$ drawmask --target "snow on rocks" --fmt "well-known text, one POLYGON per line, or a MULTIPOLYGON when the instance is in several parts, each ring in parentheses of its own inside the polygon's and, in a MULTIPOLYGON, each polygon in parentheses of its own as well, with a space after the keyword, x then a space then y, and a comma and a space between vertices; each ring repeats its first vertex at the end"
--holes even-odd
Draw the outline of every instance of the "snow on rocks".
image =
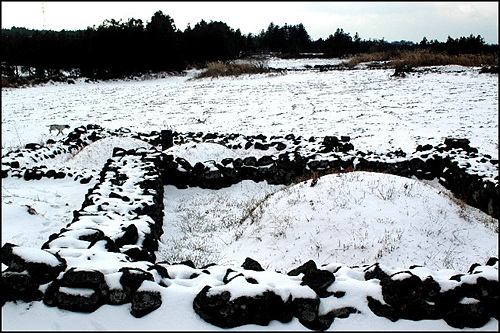
POLYGON ((469 140, 465 139, 447 138, 444 143, 436 146, 426 145, 417 146, 415 152, 409 153, 400 150, 384 153, 356 151, 348 136, 326 136, 322 138, 312 137, 308 139, 291 134, 284 137, 276 136, 268 138, 264 135, 248 136, 234 134, 200 133, 173 134, 173 142, 179 144, 164 150, 163 182, 182 188, 189 186, 216 189, 230 186, 244 179, 248 179, 259 182, 265 180, 270 184, 286 184, 334 172, 343 172, 354 170, 381 172, 427 180, 438 179, 440 183, 455 194, 458 198, 496 218, 499 216, 498 160, 493 159, 488 155, 481 155, 477 149, 469 146, 469 140), (191 148, 202 147, 202 149, 183 149, 184 144, 191 148))
POLYGON ((157 249, 157 240, 161 233, 163 221, 163 185, 160 178, 158 167, 159 154, 145 149, 141 149, 127 152, 121 149, 115 149, 114 157, 110 159, 101 172, 100 182, 93 187, 87 194, 81 209, 74 212, 74 220, 58 234, 53 234, 43 248, 63 253, 68 247, 72 252, 76 249, 91 250, 95 247, 99 250, 104 248, 109 252, 123 253, 134 260, 145 260, 154 262, 154 253, 157 249))
POLYGON ((2 264, 8 265, 8 269, 2 272, 2 290, 1 301, 2 305, 7 301, 19 299, 26 301, 41 300, 41 294, 38 288, 41 284, 48 283, 57 277, 59 273, 65 270, 67 266, 65 260, 58 255, 47 251, 24 247, 20 247, 14 244, 6 243, 1 247, 1 258, 2 264))
POLYGON ((103 304, 121 304, 125 302, 132 302, 132 315, 139 317, 151 311, 161 303, 156 294, 141 290, 139 297, 136 292, 144 280, 152 280, 151 274, 144 271, 155 261, 155 251, 159 248, 157 243, 162 231, 163 217, 163 186, 159 176, 158 165, 159 153, 155 150, 139 149, 126 151, 117 147, 100 174, 100 182, 89 191, 80 210, 74 212, 74 220, 57 234, 52 234, 42 248, 58 254, 65 259, 69 267, 61 276, 50 284, 44 297, 44 304, 74 311, 93 312, 103 304), (113 282, 108 286, 105 274, 116 274, 121 272, 119 283, 113 282), (145 300, 152 300, 154 306, 149 306, 145 300))
MULTIPOLYGON (((180 286, 194 290, 193 309, 205 322, 223 328, 236 327, 248 324, 267 325, 274 320, 286 323, 296 318, 303 326, 312 330, 327 330, 336 318, 347 318, 354 314, 370 313, 396 321, 400 319, 418 320, 443 319, 452 327, 482 327, 492 318, 498 319, 498 260, 489 260, 486 265, 474 264, 467 273, 451 271, 437 272, 417 266, 400 271, 377 264, 351 267, 340 264, 332 264, 319 267, 311 260, 286 274, 264 270, 256 260, 247 258, 241 267, 213 265, 197 268, 190 262, 175 264, 156 262, 155 252, 163 229, 163 185, 171 184, 179 187, 196 186, 216 189, 230 186, 243 180, 266 181, 271 184, 287 184, 329 173, 355 170, 369 170, 425 179, 438 179, 457 193, 474 192, 471 196, 464 195, 469 202, 488 202, 485 210, 492 215, 499 214, 493 200, 498 197, 498 176, 491 175, 499 164, 487 156, 482 156, 464 140, 447 139, 443 145, 419 147, 411 154, 400 151, 383 154, 355 151, 349 137, 302 138, 293 136, 277 137, 191 133, 185 134, 174 133, 172 140, 178 144, 162 152, 154 148, 115 149, 99 174, 99 181, 87 194, 80 210, 74 212, 74 219, 58 233, 51 235, 40 251, 7 244, 2 248, 2 263, 10 267, 2 273, 2 285, 10 291, 2 302, 16 300, 43 300, 44 304, 78 312, 93 312, 104 304, 116 305, 131 303, 130 313, 138 319, 162 307, 162 289, 180 286), (49 271, 41 280, 33 277, 44 270, 30 268, 33 262, 49 271), (201 145, 209 155, 185 148, 201 145)), ((106 132, 95 126, 87 126, 71 132, 64 142, 79 149, 106 132), (93 139, 84 139, 90 129, 90 135, 93 139)), ((2 164, 11 175, 20 174, 21 162, 11 160, 2 164)), ((159 133, 141 136, 156 144, 161 141, 159 133)), ((113 135, 135 136, 129 130, 121 129, 113 135)), ((43 148, 34 145, 26 148, 33 152, 43 148)), ((23 159, 24 166, 33 165, 23 159)))
POLYGON ((196 186, 215 189, 230 186, 244 179, 259 181, 265 180, 271 184, 288 184, 300 178, 309 178, 315 173, 319 175, 330 172, 341 172, 351 170, 366 170, 396 174, 402 176, 429 180, 436 179, 459 198, 494 217, 498 217, 498 161, 487 155, 480 154, 476 148, 470 147, 468 139, 446 138, 444 143, 433 147, 429 144, 417 146, 415 152, 409 153, 400 150, 378 153, 355 150, 348 136, 330 136, 305 138, 291 134, 279 136, 228 134, 194 132, 182 133, 168 131, 145 133, 135 133, 129 129, 107 130, 97 125, 87 125, 76 128, 52 148, 34 144, 22 151, 13 151, 2 158, 2 177, 12 176, 23 177, 27 180, 36 180, 42 177, 64 178, 67 174, 86 184, 98 175, 96 170, 81 169, 73 171, 67 167, 46 170, 50 160, 57 161, 56 153, 70 155, 75 154, 91 143, 101 139, 121 136, 141 140, 150 145, 165 145, 167 139, 162 136, 168 132, 168 145, 164 147, 164 162, 161 167, 163 182, 179 187, 196 186), (203 150, 195 149, 197 144, 203 145, 204 150, 214 155, 196 155, 203 150))
POLYGON ((112 131, 93 124, 74 128, 66 137, 56 141, 50 138, 45 144, 33 143, 26 144, 25 148, 13 150, 2 156, 2 178, 10 176, 31 180, 38 180, 44 177, 58 179, 72 176, 76 182, 78 180, 82 183, 87 183, 98 176, 99 171, 103 166, 107 158, 111 156, 112 148, 117 144, 112 141, 113 137, 130 138, 131 142, 124 145, 124 139, 120 141, 120 146, 126 149, 144 147, 148 148, 157 143, 158 133, 154 131, 150 134, 134 133, 128 129, 122 128, 112 131), (102 151, 101 159, 89 160, 84 149, 92 143, 99 146, 102 151))
MULTIPOLYGON (((206 321, 222 328, 230 328, 248 324, 267 325, 274 319, 284 323, 291 321, 295 317, 306 327, 312 330, 324 330, 329 328, 335 318, 346 318, 355 313, 365 313, 369 311, 395 322, 401 318, 413 320, 444 319, 451 327, 481 327, 492 317, 496 318, 495 305, 498 301, 498 278, 487 279, 488 274, 474 276, 480 282, 474 285, 457 281, 452 289, 447 290, 441 287, 455 278, 454 272, 444 272, 422 271, 418 265, 403 271, 396 271, 380 265, 347 267, 342 265, 328 265, 318 269, 312 260, 285 274, 234 268, 229 268, 216 285, 206 285, 196 296, 193 303, 194 310, 206 321), (462 300, 466 297, 475 298, 475 302, 464 302, 470 304, 468 313, 462 300), (318 290, 311 285, 311 281, 322 287, 318 290)), ((215 266, 203 269, 205 274, 222 268, 215 266)), ((496 270, 498 269, 485 265, 480 268, 496 270)))

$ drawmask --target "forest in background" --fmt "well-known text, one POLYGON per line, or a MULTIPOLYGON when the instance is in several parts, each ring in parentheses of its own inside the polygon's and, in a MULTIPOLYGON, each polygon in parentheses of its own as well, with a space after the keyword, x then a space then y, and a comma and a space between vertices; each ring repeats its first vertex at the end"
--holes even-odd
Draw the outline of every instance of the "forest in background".
POLYGON ((112 79, 149 72, 169 71, 174 72, 181 71, 190 67, 202 67, 211 62, 232 60, 245 57, 271 53, 283 57, 292 57, 321 56, 327 58, 346 58, 358 55, 377 54, 392 55, 396 53, 416 51, 454 56, 467 55, 493 55, 493 62, 487 65, 498 65, 498 45, 486 44, 480 35, 456 38, 448 37, 447 41, 428 40, 425 36, 419 44, 409 41, 362 40, 357 32, 354 37, 339 28, 326 39, 312 40, 302 24, 278 26, 272 23, 258 34, 242 34, 239 29, 235 30, 223 22, 202 20, 193 27, 189 26, 182 32, 175 25, 174 19, 158 10, 147 23, 131 17, 128 21, 106 20, 99 26, 89 27, 85 30, 70 31, 34 30, 18 27, 2 30, 1 46, 2 86, 4 86, 4 77, 16 78, 20 76, 19 69, 27 71, 29 76, 41 79, 57 76, 62 71, 77 71, 75 75, 95 79, 112 79))

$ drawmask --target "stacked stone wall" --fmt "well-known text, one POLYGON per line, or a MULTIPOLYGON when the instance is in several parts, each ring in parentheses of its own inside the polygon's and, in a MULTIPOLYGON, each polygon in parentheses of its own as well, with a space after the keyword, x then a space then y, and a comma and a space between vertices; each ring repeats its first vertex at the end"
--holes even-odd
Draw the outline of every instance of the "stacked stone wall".
MULTIPOLYGON (((193 309, 202 319, 216 326, 226 328, 248 324, 267 325, 274 320, 286 323, 294 318, 311 330, 327 330, 336 318, 345 318, 368 311, 391 320, 443 320, 453 328, 479 328, 498 316, 499 297, 498 258, 491 258, 484 264, 473 263, 467 272, 450 274, 417 266, 397 271, 378 264, 361 266, 325 265, 318 268, 312 260, 286 273, 268 272, 256 261, 248 258, 241 267, 213 265, 197 268, 191 262, 175 263, 157 262, 155 254, 163 228, 163 187, 170 184, 181 188, 191 186, 216 189, 230 186, 243 180, 266 181, 271 184, 287 184, 332 173, 359 170, 388 173, 428 180, 436 179, 458 197, 493 216, 498 217, 498 161, 481 154, 464 139, 449 139, 437 146, 419 146, 412 155, 399 151, 383 154, 355 151, 349 137, 304 138, 292 136, 267 138, 263 136, 245 137, 237 134, 227 135, 192 133, 185 135, 170 133, 172 141, 160 139, 159 132, 147 137, 151 142, 171 144, 194 140, 198 142, 216 142, 234 150, 251 148, 270 152, 260 157, 225 158, 220 161, 200 161, 192 165, 186 160, 156 149, 116 150, 98 175, 97 183, 87 194, 80 210, 74 211, 73 220, 58 233, 52 234, 40 250, 5 243, 1 249, 1 260, 8 268, 2 272, 2 305, 11 301, 43 301, 46 305, 77 312, 93 312, 104 304, 116 305, 131 303, 130 313, 136 317, 142 317, 159 308, 165 300, 161 294, 168 286, 209 276, 211 283, 203 286, 192 282, 199 290, 193 301, 193 309), (332 299, 348 300, 353 290, 344 289, 337 281, 338 276, 343 278, 357 276, 356 283, 378 286, 378 293, 364 295, 366 307, 362 308, 355 302, 344 302, 342 307, 331 307, 332 299), (235 287, 253 290, 245 296, 233 296, 235 287), (268 280, 270 276, 293 288, 285 289, 268 280)), ((64 142, 79 149, 104 133, 101 128, 88 125, 72 132, 64 142)), ((10 153, 8 161, 2 161, 3 176, 20 176, 25 157, 10 153)), ((44 148, 31 145, 26 148, 32 153, 44 148)), ((119 133, 130 136, 135 134, 122 129, 119 133)), ((38 176, 23 176, 27 180, 36 180, 38 176)))

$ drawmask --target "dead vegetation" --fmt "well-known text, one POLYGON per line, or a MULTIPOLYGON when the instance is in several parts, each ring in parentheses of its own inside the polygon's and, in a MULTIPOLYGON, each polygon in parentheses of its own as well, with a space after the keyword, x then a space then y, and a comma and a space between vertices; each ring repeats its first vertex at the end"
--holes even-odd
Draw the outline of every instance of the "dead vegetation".
POLYGON ((408 67, 431 66, 455 65, 479 67, 488 66, 498 66, 499 63, 498 54, 466 54, 452 55, 445 53, 439 53, 426 50, 419 50, 415 51, 392 52, 378 52, 356 55, 341 64, 345 68, 353 68, 361 63, 385 62, 388 67, 408 66, 408 67))
POLYGON ((197 78, 204 78, 209 77, 214 78, 226 76, 238 76, 246 74, 257 74, 276 73, 280 73, 283 71, 271 68, 268 66, 266 61, 260 60, 254 60, 252 61, 230 62, 217 61, 215 62, 209 62, 206 67, 205 70, 198 75, 197 78))

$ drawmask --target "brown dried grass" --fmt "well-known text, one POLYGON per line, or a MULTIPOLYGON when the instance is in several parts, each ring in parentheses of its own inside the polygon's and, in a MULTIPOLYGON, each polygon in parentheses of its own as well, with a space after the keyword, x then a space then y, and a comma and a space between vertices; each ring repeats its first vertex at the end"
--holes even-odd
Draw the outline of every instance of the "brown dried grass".
POLYGON ((260 74, 274 72, 275 70, 268 67, 266 63, 261 61, 244 62, 238 63, 217 61, 215 62, 209 62, 207 65, 205 70, 196 77, 199 78, 203 78, 210 77, 214 78, 224 76, 239 76, 245 74, 260 74))
POLYGON ((361 63, 366 62, 378 62, 385 61, 390 66, 401 66, 405 65, 410 67, 429 66, 455 65, 481 67, 482 66, 493 65, 498 66, 499 62, 498 54, 470 54, 450 55, 446 53, 438 53, 425 50, 416 50, 418 51, 388 52, 376 52, 372 53, 355 55, 346 62, 342 63, 342 65, 348 68, 352 68, 361 63))

